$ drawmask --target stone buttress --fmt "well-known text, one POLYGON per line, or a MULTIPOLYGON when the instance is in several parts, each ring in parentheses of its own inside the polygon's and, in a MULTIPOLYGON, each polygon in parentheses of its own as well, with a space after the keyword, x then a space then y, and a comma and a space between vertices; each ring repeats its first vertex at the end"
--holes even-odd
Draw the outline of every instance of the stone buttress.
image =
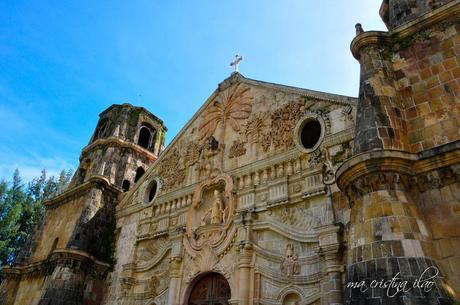
POLYGON ((361 25, 357 24, 357 35, 351 46, 353 54, 361 66, 360 88, 353 156, 340 167, 337 173, 338 185, 347 196, 351 207, 351 218, 348 228, 347 283, 365 281, 368 285, 373 280, 390 280, 398 274, 400 281, 408 280, 409 291, 396 293, 396 289, 370 288, 365 292, 347 286, 345 296, 346 304, 453 304, 453 299, 460 297, 459 265, 460 235, 455 227, 459 223, 460 112, 459 62, 460 46, 459 1, 416 1, 390 0, 383 3, 380 13, 390 32, 363 32, 361 25), (423 275, 427 278, 436 274, 435 281, 436 287, 429 291, 413 286, 414 281, 423 275))

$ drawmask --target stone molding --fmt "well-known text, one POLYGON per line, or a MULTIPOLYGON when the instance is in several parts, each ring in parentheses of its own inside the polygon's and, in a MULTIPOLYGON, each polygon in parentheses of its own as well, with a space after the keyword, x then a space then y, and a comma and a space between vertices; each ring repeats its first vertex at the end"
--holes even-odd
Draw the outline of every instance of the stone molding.
MULTIPOLYGON (((455 142, 450 144, 453 148, 440 155, 433 154, 431 157, 421 157, 421 154, 413 154, 405 152, 388 150, 378 150, 359 154, 349 159, 340 166, 336 174, 337 179, 337 183, 340 189, 346 193, 350 201, 354 197, 363 195, 367 193, 384 189, 405 190, 409 190, 415 189, 421 193, 429 189, 442 187, 460 179, 460 151, 455 142)), ((430 153, 424 152, 425 156, 430 153)))
POLYGON ((38 276, 42 274, 51 274, 56 266, 64 266, 72 268, 79 268, 84 267, 93 272, 90 273, 98 275, 102 279, 110 269, 110 265, 98 260, 86 252, 77 250, 67 249, 56 249, 47 259, 23 266, 9 267, 5 267, 3 270, 7 278, 21 277, 25 276, 29 277, 38 276))
POLYGON ((54 208, 82 195, 86 191, 94 187, 102 187, 116 195, 120 194, 122 191, 121 189, 111 184, 107 178, 102 176, 94 176, 89 178, 86 182, 82 184, 72 188, 57 196, 49 200, 44 202, 45 208, 54 208))
POLYGON ((143 148, 131 142, 125 141, 117 137, 112 136, 110 137, 96 140, 92 143, 83 148, 80 159, 81 162, 84 158, 85 154, 100 146, 105 147, 112 145, 117 146, 123 148, 128 148, 140 154, 145 155, 151 162, 155 161, 158 157, 154 154, 146 149, 143 148))

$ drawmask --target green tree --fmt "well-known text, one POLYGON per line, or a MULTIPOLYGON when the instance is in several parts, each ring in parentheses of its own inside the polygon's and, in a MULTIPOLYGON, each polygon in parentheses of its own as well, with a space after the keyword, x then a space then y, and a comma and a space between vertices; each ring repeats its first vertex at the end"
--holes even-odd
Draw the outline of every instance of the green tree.
POLYGON ((17 169, 13 176, 13 181, 10 187, 6 181, 1 181, 0 194, 1 195, 0 202, 0 263, 2 266, 6 264, 10 265, 14 262, 18 248, 25 237, 25 232, 20 231, 21 223, 21 218, 25 210, 24 208, 27 204, 27 196, 24 190, 24 186, 19 175, 19 171, 17 169))
POLYGON ((18 169, 13 174, 13 180, 10 184, 4 180, 0 180, 0 280, 2 267, 6 265, 13 265, 21 248, 27 247, 27 241, 30 240, 37 225, 44 215, 44 202, 65 191, 70 181, 72 175, 71 171, 62 170, 57 180, 54 176, 48 177, 46 170, 42 170, 40 177, 34 179, 25 187, 20 177, 18 169))

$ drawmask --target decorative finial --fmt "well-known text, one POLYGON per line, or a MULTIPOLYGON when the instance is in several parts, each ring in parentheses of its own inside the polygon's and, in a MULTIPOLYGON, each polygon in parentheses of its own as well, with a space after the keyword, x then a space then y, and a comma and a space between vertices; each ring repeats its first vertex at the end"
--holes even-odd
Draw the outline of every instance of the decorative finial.
POLYGON ((358 22, 355 26, 356 32, 356 36, 357 36, 363 33, 364 31, 361 24, 359 23, 358 22))
POLYGON ((230 66, 234 67, 234 73, 240 72, 239 71, 239 65, 242 60, 243 60, 243 56, 241 56, 237 54, 236 56, 235 54, 235 58, 230 64, 230 66))

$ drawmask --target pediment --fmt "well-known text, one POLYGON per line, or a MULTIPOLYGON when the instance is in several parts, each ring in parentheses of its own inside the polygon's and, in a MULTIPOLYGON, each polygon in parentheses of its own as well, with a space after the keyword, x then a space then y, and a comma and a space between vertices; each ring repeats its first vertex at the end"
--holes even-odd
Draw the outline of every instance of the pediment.
POLYGON ((230 77, 223 81, 162 153, 158 159, 142 178, 122 200, 117 209, 135 204, 150 204, 143 199, 148 189, 149 181, 156 179, 160 188, 155 200, 160 201, 170 192, 188 188, 193 192, 193 186, 203 180, 215 176, 295 148, 293 131, 301 118, 308 114, 324 117, 325 133, 330 129, 331 125, 327 114, 340 108, 353 109, 356 104, 356 99, 348 97, 247 79, 238 73, 233 73, 230 77))

